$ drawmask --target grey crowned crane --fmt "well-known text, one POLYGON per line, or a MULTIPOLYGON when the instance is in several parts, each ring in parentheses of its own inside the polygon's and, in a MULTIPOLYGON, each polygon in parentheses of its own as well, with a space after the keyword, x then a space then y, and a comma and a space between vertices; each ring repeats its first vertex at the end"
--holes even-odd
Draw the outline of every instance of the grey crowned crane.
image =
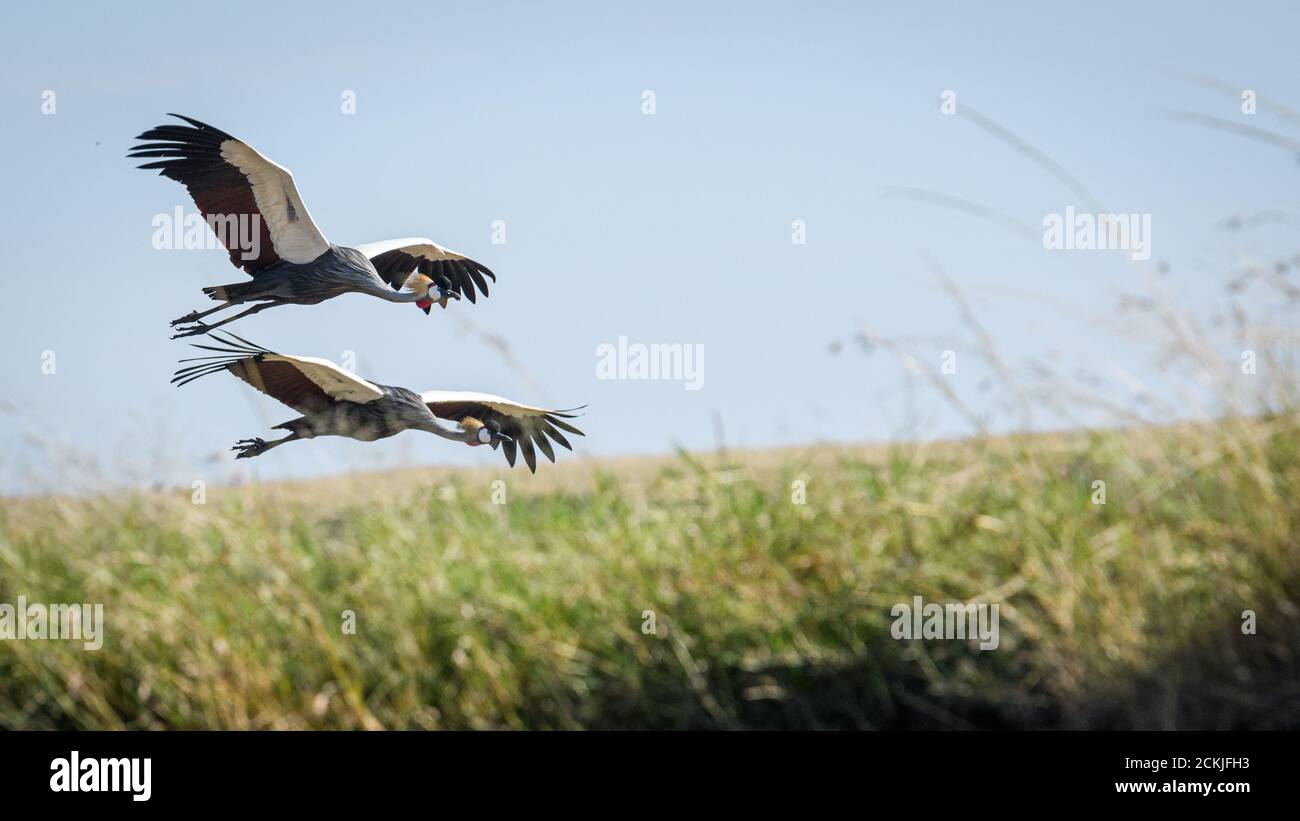
POLYGON ((191 118, 171 114, 189 125, 165 124, 140 134, 128 158, 154 160, 138 166, 181 182, 228 251, 232 263, 252 276, 252 281, 204 288, 205 295, 222 303, 205 311, 194 311, 173 321, 174 338, 199 334, 267 308, 288 304, 312 305, 346 293, 363 293, 396 303, 413 303, 428 314, 434 302, 446 309, 448 298, 476 300, 476 291, 488 296, 487 280, 496 276, 484 265, 423 238, 404 238, 348 247, 331 244, 314 223, 289 172, 233 136, 191 118), (201 322, 204 317, 251 301, 256 305, 212 324, 201 322))
POLYGON ((344 436, 366 442, 386 438, 406 430, 421 430, 473 446, 486 445, 503 450, 509 466, 514 467, 519 450, 532 473, 536 470, 535 446, 552 462, 556 461, 551 440, 572 451, 561 430, 577 435, 585 435, 565 420, 574 418, 577 408, 563 411, 531 407, 494 395, 474 392, 428 391, 421 394, 402 388, 369 382, 324 359, 280 354, 255 345, 230 333, 223 338, 212 336, 220 345, 192 345, 217 354, 181 360, 196 363, 179 369, 171 381, 179 386, 223 369, 303 415, 273 427, 288 432, 286 437, 268 442, 258 438, 242 440, 234 446, 238 458, 251 458, 287 442, 327 435, 344 436))

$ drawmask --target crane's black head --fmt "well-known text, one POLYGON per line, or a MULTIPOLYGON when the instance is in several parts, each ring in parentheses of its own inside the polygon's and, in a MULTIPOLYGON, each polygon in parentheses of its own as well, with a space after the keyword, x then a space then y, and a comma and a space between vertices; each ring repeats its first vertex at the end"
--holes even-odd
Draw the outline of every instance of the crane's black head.
POLYGON ((427 286, 427 292, 428 298, 419 300, 415 303, 428 315, 432 306, 435 302, 445 309, 447 305, 448 299, 460 299, 460 294, 454 290, 449 278, 441 274, 430 280, 427 286))
POLYGON ((472 447, 483 445, 490 445, 495 451, 502 441, 512 441, 511 437, 503 432, 499 421, 489 418, 484 423, 472 417, 465 417, 461 422, 462 427, 469 431, 473 437, 465 443, 472 447))

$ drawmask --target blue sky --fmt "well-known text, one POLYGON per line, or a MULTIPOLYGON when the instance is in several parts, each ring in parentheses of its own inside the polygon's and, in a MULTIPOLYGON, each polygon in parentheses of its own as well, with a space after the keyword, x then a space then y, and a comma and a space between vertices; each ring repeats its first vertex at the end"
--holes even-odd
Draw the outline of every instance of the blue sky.
MULTIPOLYGON (((212 377, 177 391, 167 381, 186 346, 169 340, 168 320, 204 304, 200 286, 241 280, 221 251, 154 250, 152 218, 189 202, 180 184, 137 170, 123 157, 135 135, 179 111, 225 129, 291 170, 318 226, 340 245, 420 234, 480 259, 500 275, 490 299, 431 315, 360 296, 264 312, 230 327, 273 349, 336 359, 353 350, 362 376, 415 389, 474 389, 563 406, 589 403, 580 450, 592 456, 714 446, 720 418, 727 444, 740 447, 964 434, 970 429, 933 391, 919 391, 907 412, 896 358, 827 349, 859 328, 918 339, 914 353, 937 366, 942 347, 922 340, 964 336, 960 319, 922 259, 928 252, 965 292, 1007 361, 1118 366, 1153 381, 1161 375, 1137 343, 1098 329, 1122 293, 1140 289, 1141 269, 1114 252, 1055 252, 967 214, 887 196, 886 186, 916 187, 977 201, 1039 231, 1044 215, 1082 204, 1056 178, 967 119, 939 112, 944 89, 1051 155, 1113 212, 1151 214, 1155 264, 1169 265, 1170 289, 1195 311, 1214 311, 1226 276, 1246 260, 1294 253, 1292 221, 1231 233, 1216 226, 1231 214, 1297 210, 1295 156, 1238 136, 1168 120, 1163 110, 1193 111, 1300 136, 1270 102, 1300 107, 1293 4, 1104 3, 1053 11, 1036 4, 371 3, 222 3, 220 18, 180 3, 100 4, 47 3, 10 7, 0 41, 5 243, 0 302, 0 492, 73 485, 90 477, 143 484, 237 477, 272 479, 399 464, 487 464, 501 457, 410 432, 378 445, 319 439, 234 465, 216 454, 295 414, 231 378, 212 377), (704 389, 688 392, 680 382, 596 380, 596 348, 624 336, 633 342, 703 345, 704 389), (540 393, 457 318, 503 338, 543 389, 540 393), (1245 119, 1235 87, 1258 92, 1260 113, 1245 119), (1186 80, 1174 70, 1215 78, 1225 89, 1186 80), (791 243, 793 221, 805 222, 807 244, 791 243), (506 245, 491 242, 495 220, 506 222, 506 245), (42 352, 56 352, 56 373, 42 373, 42 352), (42 113, 43 91, 55 91, 55 114, 42 113), (347 91, 356 93, 356 114, 340 110, 347 91), (645 90, 655 93, 655 114, 642 113, 645 90)), ((982 408, 984 371, 973 362, 953 378, 954 389, 982 408)))

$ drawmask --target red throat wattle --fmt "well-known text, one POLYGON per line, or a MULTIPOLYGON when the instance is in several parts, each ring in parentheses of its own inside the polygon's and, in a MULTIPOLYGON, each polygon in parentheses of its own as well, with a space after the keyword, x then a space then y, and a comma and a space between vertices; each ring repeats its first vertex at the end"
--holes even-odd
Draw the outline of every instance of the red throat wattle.
POLYGON ((431 308, 433 301, 429 299, 422 299, 415 302, 416 305, 427 313, 431 308))

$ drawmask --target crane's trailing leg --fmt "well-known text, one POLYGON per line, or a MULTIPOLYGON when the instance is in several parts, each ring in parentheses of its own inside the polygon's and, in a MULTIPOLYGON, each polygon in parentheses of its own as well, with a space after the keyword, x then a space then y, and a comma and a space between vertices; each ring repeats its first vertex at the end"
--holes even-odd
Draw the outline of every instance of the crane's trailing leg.
POLYGON ((285 300, 273 300, 255 306, 211 325, 206 324, 200 321, 196 321, 190 326, 179 326, 174 329, 178 332, 171 337, 173 339, 196 335, 205 333, 238 319, 258 312, 267 308, 289 303, 285 300))
POLYGON ((192 311, 188 314, 179 318, 173 320, 169 323, 174 326, 184 323, 188 323, 195 322, 204 317, 237 304, 232 301, 226 301, 221 304, 202 312, 192 311))
POLYGON ((236 442, 232 450, 237 452, 236 457, 238 459, 255 457, 279 445, 298 439, 298 434, 292 433, 281 439, 268 442, 260 438, 247 439, 236 442))

